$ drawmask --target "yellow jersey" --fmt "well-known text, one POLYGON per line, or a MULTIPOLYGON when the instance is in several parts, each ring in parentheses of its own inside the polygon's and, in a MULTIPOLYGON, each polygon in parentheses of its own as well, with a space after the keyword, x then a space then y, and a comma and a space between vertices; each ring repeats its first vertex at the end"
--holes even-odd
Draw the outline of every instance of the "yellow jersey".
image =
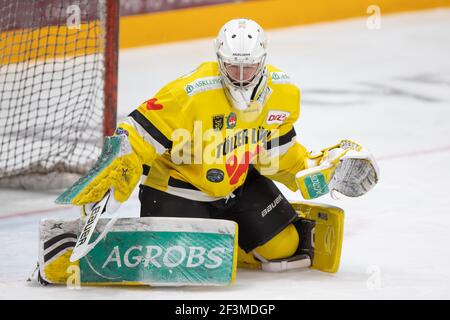
POLYGON ((155 96, 143 103, 119 124, 115 134, 127 134, 133 149, 142 162, 144 170, 143 184, 168 193, 199 201, 211 201, 230 196, 232 192, 244 183, 249 167, 253 166, 263 175, 283 183, 293 191, 298 189, 295 182, 295 174, 304 168, 304 160, 307 156, 306 149, 296 141, 296 135, 293 125, 300 115, 300 91, 285 73, 272 66, 267 65, 268 76, 265 103, 255 103, 245 110, 241 111, 234 108, 227 99, 216 62, 205 62, 189 74, 179 78, 163 87, 155 96))

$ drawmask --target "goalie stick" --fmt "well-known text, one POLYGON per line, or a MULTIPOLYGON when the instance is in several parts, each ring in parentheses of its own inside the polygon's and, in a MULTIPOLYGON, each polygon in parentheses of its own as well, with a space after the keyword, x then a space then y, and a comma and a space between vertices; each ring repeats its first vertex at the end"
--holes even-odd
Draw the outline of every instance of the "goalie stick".
POLYGON ((116 221, 118 217, 117 209, 119 208, 120 204, 114 200, 113 190, 111 188, 100 201, 94 204, 90 210, 87 213, 84 225, 78 238, 69 261, 74 262, 80 259, 86 255, 105 237, 116 221), (89 242, 95 230, 97 224, 101 216, 105 214, 105 213, 112 214, 111 220, 107 224, 101 233, 92 244, 89 242))

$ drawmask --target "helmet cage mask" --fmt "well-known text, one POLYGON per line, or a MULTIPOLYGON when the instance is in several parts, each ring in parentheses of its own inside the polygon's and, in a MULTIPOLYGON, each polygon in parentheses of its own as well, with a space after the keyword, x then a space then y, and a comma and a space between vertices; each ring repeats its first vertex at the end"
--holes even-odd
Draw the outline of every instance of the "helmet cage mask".
POLYGON ((217 53, 220 72, 226 84, 230 87, 236 89, 244 89, 254 87, 260 80, 263 74, 265 66, 266 54, 264 54, 260 57, 245 57, 244 59, 232 58, 227 58, 217 53))

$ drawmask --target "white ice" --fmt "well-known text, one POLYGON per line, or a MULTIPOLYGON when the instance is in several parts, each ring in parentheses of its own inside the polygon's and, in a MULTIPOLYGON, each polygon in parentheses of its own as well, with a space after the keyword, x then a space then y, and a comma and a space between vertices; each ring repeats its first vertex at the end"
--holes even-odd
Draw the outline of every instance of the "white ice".
MULTIPOLYGON (((385 299, 450 298, 450 198, 446 189, 450 176, 450 124, 450 10, 442 10, 382 16, 381 30, 369 30, 364 19, 359 19, 270 31, 270 62, 287 72, 296 80, 303 92, 301 117, 296 127, 299 141, 311 149, 318 149, 335 143, 341 138, 351 138, 362 143, 378 158, 381 174, 379 185, 364 197, 352 199, 342 196, 339 201, 326 196, 316 201, 341 206, 346 212, 344 241, 340 271, 333 275, 310 270, 273 274, 260 271, 239 270, 236 283, 227 287, 166 288, 86 288, 71 290, 61 286, 45 287, 25 281, 34 267, 37 257, 38 220, 47 217, 77 217, 77 211, 69 208, 57 208, 52 204, 55 194, 0 190, 0 299, 28 298, 39 299, 208 299, 385 299)), ((211 38, 195 41, 128 50, 120 52, 119 89, 119 116, 123 117, 141 102, 149 98, 165 83, 192 70, 202 61, 214 59, 211 38)), ((137 215, 139 204, 135 196, 122 209, 127 215, 137 215)), ((289 199, 300 200, 300 195, 281 187, 289 199)))

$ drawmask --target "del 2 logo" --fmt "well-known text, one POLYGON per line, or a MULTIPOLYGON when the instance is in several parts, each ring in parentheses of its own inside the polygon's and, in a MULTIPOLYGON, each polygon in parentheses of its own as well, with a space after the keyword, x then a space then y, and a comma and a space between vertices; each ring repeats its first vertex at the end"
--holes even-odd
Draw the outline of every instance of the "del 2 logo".
POLYGON ((290 115, 290 113, 285 111, 271 110, 268 113, 266 120, 266 123, 270 125, 271 124, 282 124, 290 115))

